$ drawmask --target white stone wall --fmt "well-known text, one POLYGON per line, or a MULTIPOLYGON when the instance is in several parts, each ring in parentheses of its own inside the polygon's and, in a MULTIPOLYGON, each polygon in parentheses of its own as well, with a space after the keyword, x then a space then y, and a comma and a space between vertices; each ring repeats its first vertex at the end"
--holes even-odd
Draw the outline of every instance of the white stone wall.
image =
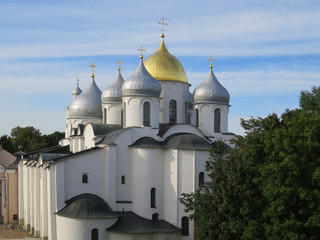
POLYGON ((108 201, 106 191, 106 179, 107 165, 106 160, 107 154, 106 150, 102 149, 101 150, 97 150, 72 157, 67 160, 56 163, 56 167, 57 171, 56 175, 57 177, 57 189, 58 211, 62 209, 65 205, 65 201, 70 199, 78 195, 85 193, 89 193, 97 195, 104 199, 106 201, 108 201), (87 174, 88 178, 88 183, 82 183, 82 178, 83 174, 87 174))
POLYGON ((175 100, 177 104, 177 123, 186 123, 185 118, 185 102, 189 102, 188 101, 189 88, 190 84, 181 82, 167 81, 158 81, 161 85, 161 89, 162 89, 160 97, 161 98, 160 105, 160 123, 169 123, 169 103, 171 100, 175 100))
POLYGON ((162 149, 150 148, 130 148, 132 163, 132 179, 131 179, 133 188, 132 193, 132 210, 138 215, 151 220, 154 213, 159 213, 159 218, 163 217, 162 209, 163 205, 162 197, 163 193, 163 172, 162 149), (156 197, 156 201, 155 208, 151 208, 151 189, 155 187, 156 197))
POLYGON ((229 105, 216 104, 210 103, 198 103, 196 104, 195 105, 195 109, 198 109, 199 117, 199 129, 207 136, 214 136, 219 135, 219 134, 228 132, 228 123, 229 105), (214 112, 218 107, 221 111, 221 121, 220 119, 221 125, 221 133, 218 133, 214 132, 214 112))
POLYGON ((92 229, 98 229, 99 239, 103 240, 108 239, 106 229, 114 224, 117 220, 117 218, 103 219, 90 219, 70 218, 59 216, 57 216, 57 240, 66 240, 70 239, 79 240, 86 240, 91 239, 91 235, 92 229))
POLYGON ((150 103, 150 127, 153 128, 159 128, 159 117, 160 99, 155 97, 140 97, 136 96, 134 97, 122 97, 124 105, 125 103, 124 123, 125 127, 130 127, 134 126, 139 127, 144 127, 143 122, 143 105, 146 101, 150 103))
POLYGON ((102 104, 103 119, 103 123, 110 124, 121 124, 121 119, 122 103, 110 103, 106 104, 102 104), (106 114, 104 114, 104 110, 106 110, 106 114))

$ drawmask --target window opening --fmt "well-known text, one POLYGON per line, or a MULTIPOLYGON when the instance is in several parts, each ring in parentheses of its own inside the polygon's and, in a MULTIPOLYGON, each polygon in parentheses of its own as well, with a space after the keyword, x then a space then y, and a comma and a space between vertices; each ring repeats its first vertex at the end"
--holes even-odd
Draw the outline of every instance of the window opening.
POLYGON ((204 184, 204 172, 200 172, 199 175, 199 187, 203 186, 204 184))
POLYGON ((196 127, 200 126, 199 125, 199 111, 200 110, 196 109, 196 127))
POLYGON ((88 183, 88 174, 83 174, 82 177, 82 183, 88 183))
POLYGON ((151 208, 156 208, 156 190, 157 189, 153 188, 151 190, 151 208))
POLYGON ((185 236, 189 236, 189 219, 185 216, 183 217, 182 217, 181 221, 182 235, 185 236))
POLYGON ((158 213, 154 213, 152 216, 152 220, 159 220, 159 214, 158 213))
POLYGON ((188 121, 188 104, 189 103, 185 102, 185 106, 184 113, 185 123, 189 122, 188 121))
POLYGON ((98 240, 99 238, 98 233, 98 229, 94 228, 96 229, 92 229, 91 236, 91 240, 98 240))
POLYGON ((175 100, 171 100, 169 103, 169 123, 176 123, 177 119, 176 120, 177 116, 177 111, 176 102, 175 100))
POLYGON ((191 124, 191 115, 192 114, 188 113, 187 118, 187 123, 190 124, 191 124))
POLYGON ((215 108, 214 115, 214 132, 221 132, 221 111, 218 107, 216 110, 215 108))
POLYGON ((107 112, 106 108, 104 108, 104 112, 103 116, 104 124, 108 123, 107 122, 107 112))
POLYGON ((143 125, 146 126, 150 126, 150 104, 149 102, 145 102, 143 105, 143 125))
POLYGON ((125 175, 122 175, 121 178, 121 184, 125 184, 126 183, 125 179, 125 175))

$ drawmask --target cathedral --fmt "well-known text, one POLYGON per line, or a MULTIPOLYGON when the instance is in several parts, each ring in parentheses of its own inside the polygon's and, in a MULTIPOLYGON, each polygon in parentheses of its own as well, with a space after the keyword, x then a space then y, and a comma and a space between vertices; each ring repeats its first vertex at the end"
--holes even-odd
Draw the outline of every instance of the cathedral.
POLYGON ((190 94, 187 75, 180 61, 169 52, 165 44, 165 37, 162 32, 160 45, 157 51, 144 60, 141 47, 140 63, 137 57, 137 68, 127 80, 122 78, 119 59, 118 74, 113 83, 101 91, 95 81, 94 66, 92 62, 91 83, 82 91, 78 85, 72 92, 73 98, 66 111, 66 127, 65 138, 61 140, 57 146, 24 155, 19 163, 19 221, 30 232, 41 239, 60 240, 74 239, 81 240, 155 240, 194 239, 194 223, 189 219, 184 207, 179 201, 181 194, 194 192, 207 178, 204 169, 212 143, 218 139, 224 139, 228 145, 233 134, 228 132, 229 94, 213 74, 211 61, 207 78, 190 94))

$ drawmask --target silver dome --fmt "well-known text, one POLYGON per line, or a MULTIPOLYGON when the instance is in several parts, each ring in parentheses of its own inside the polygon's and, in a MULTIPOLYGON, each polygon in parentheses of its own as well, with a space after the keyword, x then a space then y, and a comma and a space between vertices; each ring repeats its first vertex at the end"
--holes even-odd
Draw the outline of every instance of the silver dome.
POLYGON ((229 104, 230 96, 227 90, 220 83, 217 79, 212 71, 210 67, 210 71, 207 77, 203 83, 194 90, 193 96, 194 102, 214 102, 226 104, 229 104))
POLYGON ((146 69, 143 63, 143 62, 142 58, 138 67, 134 73, 123 83, 122 90, 123 96, 133 95, 152 96, 159 97, 161 92, 161 86, 159 82, 153 77, 150 74, 146 69))
POLYGON ((72 91, 72 95, 75 96, 76 96, 82 93, 82 91, 77 84, 77 87, 72 91))
POLYGON ((94 78, 92 78, 92 80, 90 84, 81 94, 74 98, 70 104, 69 109, 69 117, 72 118, 102 118, 102 114, 101 91, 97 86, 94 80, 94 78))
POLYGON ((117 102, 122 102, 122 86, 124 82, 124 80, 119 70, 118 76, 114 82, 108 87, 104 90, 101 96, 102 103, 117 102))

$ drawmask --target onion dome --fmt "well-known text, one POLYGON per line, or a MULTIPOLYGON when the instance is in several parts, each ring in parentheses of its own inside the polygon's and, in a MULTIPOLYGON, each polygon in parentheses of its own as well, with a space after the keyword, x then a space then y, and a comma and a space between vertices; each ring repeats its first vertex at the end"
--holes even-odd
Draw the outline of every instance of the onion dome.
POLYGON ((212 102, 225 104, 229 104, 230 96, 227 90, 220 83, 215 76, 212 70, 212 64, 210 64, 210 71, 207 77, 200 86, 197 87, 194 91, 193 96, 194 102, 212 102))
POLYGON ((138 67, 134 73, 124 82, 122 86, 122 90, 123 96, 134 95, 159 97, 161 92, 161 86, 159 82, 152 76, 150 74, 146 69, 143 63, 143 59, 142 55, 140 56, 141 60, 140 63, 138 67))
POLYGON ((72 94, 74 97, 82 93, 82 91, 79 87, 78 84, 77 86, 72 92, 72 94))
POLYGON ((115 81, 108 87, 104 90, 101 96, 102 103, 117 102, 122 102, 122 86, 124 82, 124 80, 119 70, 118 76, 117 77, 115 81))
POLYGON ((82 93, 72 100, 69 107, 69 117, 72 118, 102 118, 102 113, 101 108, 102 110, 101 95, 101 91, 98 87, 95 82, 94 77, 92 77, 92 80, 90 84, 82 93))
POLYGON ((188 83, 187 76, 183 67, 179 60, 177 58, 170 54, 165 45, 164 40, 164 34, 161 35, 162 38, 160 46, 156 52, 148 57, 145 61, 145 66, 148 71, 152 76, 158 80, 176 81, 188 83))

